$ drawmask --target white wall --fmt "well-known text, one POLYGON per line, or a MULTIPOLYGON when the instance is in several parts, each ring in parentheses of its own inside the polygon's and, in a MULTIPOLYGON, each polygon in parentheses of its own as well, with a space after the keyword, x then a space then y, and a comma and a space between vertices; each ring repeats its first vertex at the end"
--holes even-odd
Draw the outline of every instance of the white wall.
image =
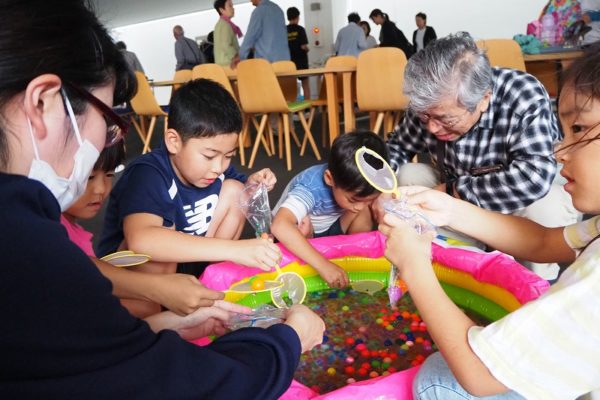
MULTIPOLYGON (((547 0, 450 0, 372 0, 368 1, 358 0, 336 0, 346 2, 346 8, 335 11, 346 16, 350 12, 357 11, 363 20, 367 20, 370 13, 374 8, 378 8, 389 15, 390 20, 394 21, 410 41, 412 41, 412 33, 416 28, 414 17, 419 11, 427 14, 428 24, 434 27, 438 36, 442 36, 459 31, 467 31, 477 39, 494 38, 510 38, 519 33, 525 33, 527 24, 538 17, 547 0)), ((379 27, 371 23, 372 35, 377 39, 379 34, 379 27)), ((336 19, 334 23, 338 29, 345 25, 346 19, 340 26, 336 19)))
MULTIPOLYGON (((143 66, 148 77, 157 80, 169 80, 173 78, 176 62, 174 54, 174 39, 172 33, 173 26, 177 24, 183 26, 186 37, 194 38, 207 35, 214 27, 218 19, 218 15, 215 9, 148 22, 115 28, 112 33, 114 39, 124 41, 127 45, 128 50, 135 52, 143 66)), ((249 3, 235 5, 235 16, 233 20, 245 33, 254 7, 249 3)), ((289 7, 294 6, 298 8, 302 14, 300 23, 303 24, 303 0, 276 0, 277 4, 285 11, 289 7)), ((156 96, 161 104, 167 104, 170 96, 170 88, 164 87, 155 89, 156 96)))
MULTIPOLYGON (((461 30, 469 31, 476 39, 489 38, 509 38, 518 33, 524 33, 528 22, 537 19, 547 0, 402 0, 273 0, 285 11, 289 7, 294 6, 301 10, 300 24, 306 27, 312 47, 308 57, 312 65, 321 64, 332 51, 332 45, 337 31, 347 23, 346 14, 356 10, 365 21, 373 8, 379 8, 386 12, 411 41, 415 28, 414 15, 419 12, 425 12, 428 16, 428 23, 435 28, 439 37, 461 30), (312 48, 314 36, 310 33, 314 26, 320 27, 320 48, 312 48), (324 12, 310 12, 310 3, 320 2, 324 12)), ((147 76, 155 80, 168 80, 173 78, 175 62, 172 27, 177 24, 182 25, 188 37, 206 36, 213 28, 218 18, 216 11, 212 9, 206 11, 149 22, 115 28, 112 33, 116 40, 122 40, 127 43, 128 49, 136 53, 146 71, 147 76)), ((236 14, 233 21, 245 32, 254 7, 249 3, 235 5, 236 14)), ((166 104, 170 95, 170 88, 157 88, 155 93, 162 104, 166 104)), ((379 27, 371 23, 372 35, 378 39, 379 27)))

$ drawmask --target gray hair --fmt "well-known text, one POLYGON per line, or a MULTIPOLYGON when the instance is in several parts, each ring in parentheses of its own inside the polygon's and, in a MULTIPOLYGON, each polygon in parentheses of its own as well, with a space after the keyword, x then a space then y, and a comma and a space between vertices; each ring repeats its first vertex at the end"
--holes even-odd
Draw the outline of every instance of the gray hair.
POLYGON ((423 50, 414 55, 409 61, 406 67, 404 77, 404 92, 410 99, 409 107, 416 112, 424 112, 440 103, 443 99, 455 99, 459 105, 473 112, 487 91, 491 89, 493 84, 491 67, 487 56, 483 50, 479 49, 471 36, 465 32, 458 33, 441 38, 432 42, 423 50))

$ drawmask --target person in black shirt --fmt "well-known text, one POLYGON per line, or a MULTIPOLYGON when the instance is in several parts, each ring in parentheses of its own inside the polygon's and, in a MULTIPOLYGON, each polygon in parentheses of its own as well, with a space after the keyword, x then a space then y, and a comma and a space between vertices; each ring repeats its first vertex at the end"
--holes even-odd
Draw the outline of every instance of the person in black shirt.
POLYGON ((413 45, 415 52, 417 52, 425 48, 429 43, 437 38, 436 32, 433 27, 427 25, 427 17, 425 13, 419 12, 415 17, 415 21, 418 29, 413 32, 413 45))
MULTIPOLYGON (((289 24, 287 25, 288 37, 288 42, 291 59, 295 64, 297 69, 308 69, 308 56, 307 54, 309 50, 307 37, 305 28, 299 25, 300 11, 295 7, 291 7, 287 9, 287 17, 289 24)), ((309 81, 306 76, 300 78, 305 99, 310 99, 310 92, 309 81)))
POLYGON ((400 49, 404 52, 407 59, 409 59, 414 53, 413 47, 399 28, 391 21, 386 13, 384 13, 379 9, 373 9, 369 17, 374 23, 381 26, 379 41, 379 47, 396 47, 400 49))

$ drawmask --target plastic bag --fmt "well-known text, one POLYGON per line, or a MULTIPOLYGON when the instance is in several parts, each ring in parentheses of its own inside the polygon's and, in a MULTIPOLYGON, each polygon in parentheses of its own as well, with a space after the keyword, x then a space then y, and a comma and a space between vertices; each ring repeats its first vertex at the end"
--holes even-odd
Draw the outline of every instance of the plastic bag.
POLYGON ((268 196, 268 191, 266 185, 262 183, 256 184, 247 184, 242 191, 239 204, 244 214, 251 225, 254 229, 257 237, 261 237, 263 233, 269 234, 272 217, 268 196))
POLYGON ((435 225, 429 221, 429 220, 426 216, 419 212, 417 208, 409 206, 405 198, 396 199, 388 199, 383 203, 383 207, 386 212, 391 213, 403 220, 407 222, 420 234, 428 232, 435 232, 435 225))
POLYGON ((278 308, 268 305, 264 305, 254 310, 251 314, 236 314, 231 318, 227 324, 227 327, 232 330, 248 327, 253 327, 266 328, 275 324, 284 322, 287 309, 283 308, 278 308))

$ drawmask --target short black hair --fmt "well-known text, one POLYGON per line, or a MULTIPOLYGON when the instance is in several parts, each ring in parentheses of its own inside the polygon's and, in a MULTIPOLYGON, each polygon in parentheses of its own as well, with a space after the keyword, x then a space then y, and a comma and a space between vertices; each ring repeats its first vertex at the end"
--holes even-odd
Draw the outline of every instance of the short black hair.
POLYGON ((184 84, 174 92, 169 105, 168 128, 176 130, 184 142, 191 138, 206 137, 213 137, 221 134, 240 133, 242 126, 242 119, 240 110, 234 98, 221 84, 208 79, 197 79, 184 84))
POLYGON ((227 0, 215 0, 213 5, 214 5, 215 10, 219 13, 220 16, 221 12, 218 10, 221 9, 225 9, 225 4, 227 0))
POLYGON ((287 20, 290 21, 295 19, 299 17, 300 16, 300 12, 298 8, 294 7, 289 7, 286 11, 287 16, 287 20))
POLYGON ((355 152, 363 146, 372 150, 380 155, 387 161, 389 161, 387 148, 382 138, 370 131, 356 131, 339 136, 335 139, 332 145, 330 155, 328 162, 328 167, 335 185, 342 189, 352 193, 358 197, 367 197, 377 192, 377 191, 362 175, 355 161, 355 152))
POLYGON ((123 41, 120 41, 116 42, 116 47, 121 50, 125 50, 127 49, 126 45, 123 41))
POLYGON ((354 12, 353 12, 349 14, 348 13, 347 20, 348 18, 348 22, 353 22, 358 24, 359 23, 361 19, 358 13, 354 12))
POLYGON ((418 17, 424 20, 425 22, 427 19, 427 17, 425 13, 421 12, 420 12, 416 14, 416 17, 418 17))
POLYGON ((115 170, 117 166, 123 163, 125 156, 125 149, 124 140, 121 140, 113 145, 102 150, 102 151, 92 170, 101 170, 104 172, 111 172, 115 170))

